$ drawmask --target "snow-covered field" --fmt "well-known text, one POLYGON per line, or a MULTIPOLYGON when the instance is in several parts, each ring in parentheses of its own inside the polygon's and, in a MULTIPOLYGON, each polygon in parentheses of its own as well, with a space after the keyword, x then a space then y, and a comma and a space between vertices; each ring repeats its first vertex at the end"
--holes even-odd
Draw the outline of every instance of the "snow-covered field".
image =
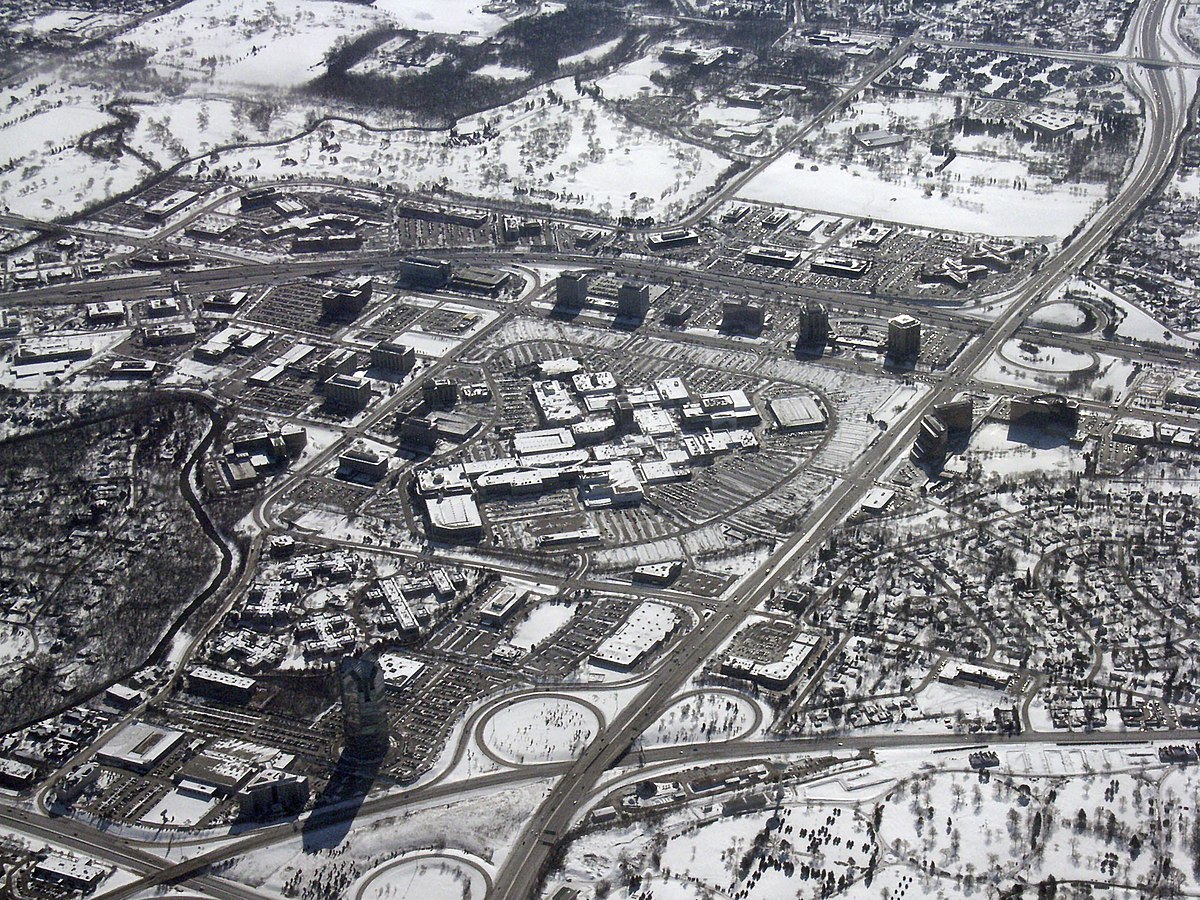
POLYGON ((617 48, 621 41, 619 37, 559 60, 559 68, 563 69, 578 65, 588 64, 602 59, 617 48))
POLYGON ((596 83, 606 98, 615 100, 628 99, 644 95, 651 95, 661 93, 661 89, 650 80, 650 75, 662 70, 663 65, 654 54, 649 54, 628 63, 612 73, 600 79, 596 83))
POLYGON ((498 81, 515 81, 527 78, 531 75, 530 71, 517 67, 507 66, 497 63, 492 63, 475 70, 474 74, 498 81))
POLYGON ((739 191, 740 198, 776 203, 842 215, 874 218, 924 227, 1012 237, 1064 237, 1105 198, 1102 185, 1053 186, 1047 179, 1024 174, 1024 166, 959 157, 949 171, 933 178, 902 176, 887 178, 862 163, 825 164, 797 151, 787 152, 739 191), (1012 182, 1019 177, 1029 186, 1017 188, 1012 182))
POLYGON ((548 762, 574 758, 597 733, 599 726, 596 715, 584 706, 561 698, 538 698, 534 697, 505 706, 489 719, 484 729, 484 741, 493 752, 516 764, 548 762))
POLYGON ((482 874, 471 866, 449 855, 436 856, 415 854, 383 866, 365 878, 353 896, 357 900, 432 900, 437 897, 458 900, 474 900, 486 895, 486 882, 482 874))
POLYGON ((578 608, 573 604, 555 603, 537 604, 523 620, 516 625, 509 640, 512 645, 529 651, 537 647, 570 621, 578 608))
POLYGON ((483 37, 491 36, 505 26, 507 20, 484 9, 489 5, 481 0, 379 0, 371 5, 330 0, 318 3, 291 2, 264 5, 253 0, 193 0, 185 6, 145 22, 126 36, 132 43, 155 51, 151 63, 163 72, 177 71, 205 77, 220 83, 293 88, 321 74, 327 53, 342 42, 376 27, 385 26, 451 35, 469 33, 483 37))
POLYGON ((722 798, 703 800, 655 820, 585 832, 568 850, 562 874, 551 882, 543 896, 551 897, 559 885, 609 886, 614 897, 652 889, 654 898, 735 897, 745 900, 813 899, 825 896, 867 898, 994 898, 1019 881, 1036 888, 1047 877, 1121 886, 1103 891, 1106 897, 1136 898, 1163 895, 1157 872, 1184 895, 1195 890, 1200 866, 1191 813, 1200 779, 1198 769, 1160 766, 1156 747, 1071 749, 1015 744, 998 751, 999 767, 983 773, 972 768, 967 750, 932 756, 926 749, 877 751, 873 765, 785 788, 780 799, 739 815, 721 815, 722 798))
MULTIPOLYGON (((436 849, 456 855, 469 855, 485 862, 502 859, 526 822, 547 793, 551 780, 533 780, 510 789, 474 793, 454 802, 428 805, 399 813, 357 818, 351 830, 340 824, 302 834, 237 859, 221 873, 223 877, 264 889, 271 894, 282 893, 287 882, 308 887, 310 897, 353 897, 355 892, 343 893, 370 871, 409 852, 436 849)), ((457 892, 448 896, 454 900, 463 897, 461 880, 457 892)), ((417 896, 436 898, 437 893, 417 896)))
POLYGON ((146 21, 123 37, 128 41, 154 52, 150 63, 162 73, 177 72, 222 83, 287 88, 302 84, 320 75, 326 55, 339 41, 357 36, 388 19, 369 6, 342 2, 261 4, 250 0, 193 0, 185 6, 146 21))
POLYGON ((1057 347, 1038 347, 1035 352, 1014 339, 1002 346, 999 351, 987 360, 977 373, 978 380, 1042 391, 1062 391, 1102 400, 1119 400, 1125 393, 1137 371, 1132 363, 1104 354, 1089 355, 1057 347))
POLYGON ((468 32, 483 36, 492 36, 506 24, 506 19, 484 10, 493 5, 483 0, 438 0, 432 3, 427 0, 374 0, 374 8, 388 15, 399 27, 422 31, 453 35, 468 32))
POLYGON ((987 423, 974 432, 965 459, 980 463, 984 475, 1024 475, 1036 473, 1058 473, 1083 472, 1084 459, 1062 439, 1048 435, 1041 435, 1031 430, 1012 429, 1009 425, 1001 423, 987 423))
POLYGON ((1029 320, 1031 324, 1054 328, 1077 329, 1082 327, 1087 319, 1087 314, 1079 305, 1069 302, 1056 302, 1045 306, 1037 310, 1031 315, 1029 320))
POLYGON ((0 166, 22 159, 33 153, 72 143, 81 136, 98 129, 114 121, 110 115, 85 106, 66 105, 40 112, 23 121, 8 124, 0 129, 0 166))
POLYGON ((444 133, 397 131, 385 136, 342 122, 274 148, 237 150, 222 155, 233 176, 262 179, 311 174, 362 181, 404 184, 415 189, 443 186, 463 194, 500 199, 527 196, 590 209, 604 216, 649 215, 668 220, 699 200, 727 166, 727 161, 714 152, 693 147, 625 121, 588 96, 578 96, 570 79, 562 79, 513 103, 458 122, 460 134, 492 126, 499 134, 477 145, 452 146, 444 133), (327 149, 330 140, 340 146, 337 150, 327 149))
POLYGON ((957 102, 951 97, 875 93, 861 98, 815 132, 805 145, 782 156, 741 190, 741 197, 827 212, 874 218, 920 226, 1000 236, 1062 238, 1089 215, 1106 196, 1103 183, 1060 184, 1034 170, 1046 170, 1048 154, 1011 138, 957 135, 952 139, 957 155, 940 174, 934 172, 947 158, 930 153, 931 129, 954 120, 957 102), (873 128, 883 129, 908 139, 905 146, 866 151, 852 140, 852 133, 873 128))
POLYGON ((164 99, 148 104, 135 104, 132 108, 139 116, 138 123, 129 139, 130 145, 164 165, 173 165, 183 159, 207 153, 215 148, 235 143, 266 142, 297 133, 305 127, 303 110, 285 107, 280 109, 268 119, 250 115, 249 103, 218 97, 185 97, 164 99))
POLYGON ((688 697, 676 702, 639 739, 644 746, 673 745, 696 742, 723 741, 744 736, 754 726, 757 716, 752 700, 725 692, 709 692, 688 697))

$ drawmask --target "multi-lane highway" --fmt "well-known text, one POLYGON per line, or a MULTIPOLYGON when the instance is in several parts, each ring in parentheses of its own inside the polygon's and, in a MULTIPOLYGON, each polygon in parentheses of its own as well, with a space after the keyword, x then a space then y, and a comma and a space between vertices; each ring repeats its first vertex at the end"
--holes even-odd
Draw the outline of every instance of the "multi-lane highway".
MULTIPOLYGON (((650 685, 615 718, 559 782, 531 820, 494 881, 494 900, 523 900, 534 895, 553 848, 569 830, 582 803, 588 798, 603 772, 616 763, 639 734, 649 727, 692 673, 739 626, 746 613, 762 602, 789 572, 792 563, 816 548, 857 504, 874 483, 911 445, 921 419, 934 405, 954 398, 991 354, 1011 337, 1049 290, 1072 276, 1105 244, 1169 171, 1175 146, 1187 119, 1188 90, 1177 69, 1138 69, 1133 76, 1146 102, 1146 128, 1141 148, 1130 173, 1116 197, 1093 218, 1067 248, 1050 260, 1019 290, 1003 314, 957 358, 934 389, 907 410, 903 420, 883 435, 815 512, 807 529, 784 543, 764 567, 750 577, 722 614, 713 616, 693 631, 654 684, 650 685)), ((1169 0, 1149 0, 1139 8, 1132 21, 1138 52, 1152 58, 1160 57, 1159 35, 1169 0)))

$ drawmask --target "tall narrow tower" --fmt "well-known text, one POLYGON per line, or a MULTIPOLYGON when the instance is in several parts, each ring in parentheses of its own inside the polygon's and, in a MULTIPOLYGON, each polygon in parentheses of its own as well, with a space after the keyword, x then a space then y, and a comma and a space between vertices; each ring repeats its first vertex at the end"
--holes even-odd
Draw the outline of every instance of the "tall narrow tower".
POLYGON ((374 656, 368 654, 358 657, 343 656, 338 670, 342 707, 346 754, 362 759, 380 759, 387 753, 389 739, 388 707, 383 670, 374 656))

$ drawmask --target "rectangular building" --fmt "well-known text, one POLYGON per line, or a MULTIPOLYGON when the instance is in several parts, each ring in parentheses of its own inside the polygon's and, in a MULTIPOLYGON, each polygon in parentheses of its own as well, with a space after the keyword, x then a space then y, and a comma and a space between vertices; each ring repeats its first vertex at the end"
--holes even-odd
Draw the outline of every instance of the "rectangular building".
POLYGON ((162 221, 194 202, 199 196, 198 192, 187 190, 179 190, 153 203, 145 209, 145 216, 154 221, 162 221))
POLYGON ((319 385, 323 385, 336 375, 353 375, 358 365, 358 357, 354 351, 344 348, 335 348, 318 362, 316 370, 317 381, 319 385))
POLYGON ((801 258, 801 252, 797 250, 762 246, 754 246, 745 251, 744 258, 747 262, 762 265, 766 265, 789 269, 794 268, 801 258))
POLYGON ((186 739, 187 735, 182 731, 154 726, 138 720, 125 727, 98 751, 97 757, 103 764, 144 774, 152 769, 186 739))
POLYGON ((887 354, 890 358, 898 360, 914 359, 919 355, 921 339, 921 326, 918 320, 908 314, 900 314, 888 320, 887 354))
POLYGON ((510 280, 512 276, 506 272, 475 267, 466 267, 454 274, 451 278, 451 287, 464 292, 492 296, 497 296, 510 280))
POLYGON ((252 698, 257 686, 255 679, 230 673, 207 667, 197 667, 187 674, 188 689, 193 693, 223 701, 243 704, 249 702, 252 698))
POLYGON ((372 365, 384 370, 404 375, 413 369, 416 359, 415 349, 402 343, 397 339, 382 341, 370 350, 370 359, 372 365))
POLYGON ((399 268, 399 274, 401 283, 409 286, 430 289, 436 289, 444 287, 449 281, 452 273, 452 267, 450 261, 417 256, 402 259, 399 268))
POLYGON ((337 374, 325 381, 323 387, 327 402, 334 408, 351 411, 357 411, 363 409, 369 403, 372 392, 370 381, 364 378, 347 374, 337 374))
POLYGON ((845 278, 859 278, 869 270, 869 261, 857 258, 827 255, 815 258, 810 265, 811 272, 845 278))
POLYGON ((339 456, 339 474, 347 474, 364 477, 373 480, 378 480, 386 476, 389 467, 387 458, 368 449, 360 448, 353 448, 339 456))

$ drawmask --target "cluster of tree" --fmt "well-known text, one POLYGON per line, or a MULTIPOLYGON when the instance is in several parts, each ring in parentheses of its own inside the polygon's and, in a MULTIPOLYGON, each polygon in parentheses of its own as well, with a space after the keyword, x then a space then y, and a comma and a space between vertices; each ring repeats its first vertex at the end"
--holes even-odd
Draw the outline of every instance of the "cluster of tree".
POLYGON ((504 43, 501 53, 501 62, 529 70, 535 78, 553 74, 557 70, 560 60, 593 47, 619 34, 625 26, 627 13, 620 5, 610 2, 585 2, 581 0, 568 0, 564 8, 548 15, 522 17, 501 32, 504 43))

